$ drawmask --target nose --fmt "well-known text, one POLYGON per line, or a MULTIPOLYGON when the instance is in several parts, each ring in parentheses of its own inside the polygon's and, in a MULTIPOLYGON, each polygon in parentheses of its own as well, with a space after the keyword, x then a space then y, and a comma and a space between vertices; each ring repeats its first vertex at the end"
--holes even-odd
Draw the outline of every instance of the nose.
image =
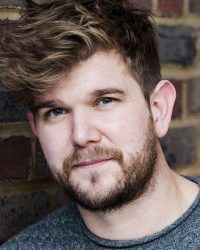
POLYGON ((85 112, 81 111, 83 112, 78 112, 74 113, 73 118, 72 140, 74 145, 75 146, 81 147, 85 147, 93 143, 97 143, 101 141, 101 136, 102 138, 100 131, 99 131, 94 117, 88 112, 85 112))

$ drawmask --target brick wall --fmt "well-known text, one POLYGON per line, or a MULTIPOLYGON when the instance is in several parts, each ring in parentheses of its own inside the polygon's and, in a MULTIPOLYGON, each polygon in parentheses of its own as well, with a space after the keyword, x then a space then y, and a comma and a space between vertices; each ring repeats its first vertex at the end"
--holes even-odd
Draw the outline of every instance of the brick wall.
MULTIPOLYGON (((144 5, 152 10, 159 16, 155 19, 159 26, 158 31, 160 35, 160 56, 162 63, 162 74, 163 78, 170 79, 174 84, 177 91, 177 98, 170 130, 167 136, 162 141, 162 145, 169 163, 171 167, 181 174, 192 175, 200 175, 200 55, 200 0, 137 0, 138 5, 144 5)), ((26 120, 26 110, 9 101, 6 93, 0 92, 0 165, 1 169, 0 174, 0 241, 3 241, 26 226, 38 220, 56 208, 64 204, 66 198, 63 192, 52 179, 49 172, 38 143, 32 134, 26 120)), ((7 28, 8 24, 6 17, 13 21, 19 18, 19 9, 24 6, 26 0, 0 0, 0 36, 3 29, 7 28)))

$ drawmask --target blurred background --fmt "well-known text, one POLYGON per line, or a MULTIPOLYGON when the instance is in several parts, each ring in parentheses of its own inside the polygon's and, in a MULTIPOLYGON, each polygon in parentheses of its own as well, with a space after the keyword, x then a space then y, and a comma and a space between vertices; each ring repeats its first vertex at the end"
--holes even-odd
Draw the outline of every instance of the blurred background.
MULTIPOLYGON (((128 0, 130 4, 134 3, 152 10, 156 15, 155 19, 158 26, 158 31, 160 39, 160 57, 162 65, 162 78, 170 80, 175 86, 177 93, 177 97, 170 129, 168 135, 162 140, 162 144, 167 160, 171 167, 180 174, 198 176, 200 175, 200 0, 128 0)), ((39 145, 36 139, 31 132, 26 119, 26 110, 11 102, 5 92, 0 92, 0 243, 4 241, 22 229, 42 218, 46 215, 67 202, 67 198, 62 190, 52 179, 39 145)), ((10 28, 14 28, 15 23, 20 17, 20 10, 26 6, 26 0, 0 0, 0 37, 2 37, 4 31, 10 28)), ((40 4, 40 0, 34 1, 40 4)))

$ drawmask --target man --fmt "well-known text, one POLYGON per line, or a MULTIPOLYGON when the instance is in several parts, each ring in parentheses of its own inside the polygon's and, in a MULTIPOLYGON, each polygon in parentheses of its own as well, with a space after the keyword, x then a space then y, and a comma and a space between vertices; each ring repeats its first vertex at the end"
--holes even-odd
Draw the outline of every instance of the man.
POLYGON ((164 157, 159 141, 167 132, 171 117, 175 96, 175 89, 169 81, 160 79, 160 66, 157 48, 156 36, 149 12, 129 6, 119 0, 90 0, 84 1, 58 0, 45 2, 41 5, 30 4, 15 33, 6 35, 2 40, 2 49, 0 53, 0 74, 5 84, 15 97, 30 107, 28 118, 34 134, 38 137, 52 173, 72 198, 71 202, 42 221, 30 227, 3 245, 1 249, 127 249, 182 249, 200 249, 200 208, 198 179, 181 177, 170 169, 164 157))

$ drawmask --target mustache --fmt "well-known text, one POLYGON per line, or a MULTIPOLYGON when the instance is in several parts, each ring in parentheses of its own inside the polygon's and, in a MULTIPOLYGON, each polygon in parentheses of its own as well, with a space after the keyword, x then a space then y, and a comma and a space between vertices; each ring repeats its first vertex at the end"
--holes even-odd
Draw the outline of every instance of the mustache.
POLYGON ((73 168, 73 166, 78 164, 87 160, 91 160, 108 159, 112 159, 122 164, 123 160, 123 153, 118 149, 108 147, 104 147, 96 146, 96 147, 85 149, 74 149, 74 151, 67 157, 65 159, 63 164, 64 168, 69 170, 69 169, 73 168))

